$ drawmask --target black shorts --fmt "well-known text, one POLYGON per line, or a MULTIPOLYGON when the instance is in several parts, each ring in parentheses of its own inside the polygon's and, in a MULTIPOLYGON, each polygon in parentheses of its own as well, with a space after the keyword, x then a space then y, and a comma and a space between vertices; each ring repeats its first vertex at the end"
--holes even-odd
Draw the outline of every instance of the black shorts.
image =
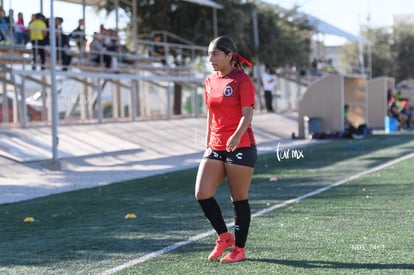
POLYGON ((244 147, 238 148, 233 152, 213 150, 211 147, 207 148, 204 154, 203 158, 218 160, 222 161, 226 163, 239 165, 246 166, 254 168, 257 158, 257 150, 255 145, 248 147, 244 147))

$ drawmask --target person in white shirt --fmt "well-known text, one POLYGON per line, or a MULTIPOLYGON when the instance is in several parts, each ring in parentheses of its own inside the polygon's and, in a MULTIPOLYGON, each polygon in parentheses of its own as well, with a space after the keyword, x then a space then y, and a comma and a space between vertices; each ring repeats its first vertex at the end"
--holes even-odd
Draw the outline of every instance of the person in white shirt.
POLYGON ((274 89, 275 85, 275 81, 276 83, 274 76, 271 75, 270 72, 269 68, 266 67, 264 72, 263 72, 261 77, 264 90, 264 94, 267 112, 274 112, 272 104, 273 100, 272 97, 272 93, 274 89))
POLYGON ((89 55, 92 61, 98 63, 98 64, 105 63, 105 68, 111 68, 112 58, 110 55, 106 54, 107 51, 102 40, 104 39, 99 34, 95 32, 93 36, 93 39, 89 47, 90 52, 89 55))

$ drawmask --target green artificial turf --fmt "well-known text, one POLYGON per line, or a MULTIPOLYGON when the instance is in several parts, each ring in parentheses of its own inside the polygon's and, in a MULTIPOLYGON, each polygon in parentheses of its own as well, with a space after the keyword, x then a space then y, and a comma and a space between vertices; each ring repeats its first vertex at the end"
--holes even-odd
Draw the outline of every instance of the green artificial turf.
MULTIPOLYGON (((247 247, 248 260, 242 263, 226 265, 215 262, 208 262, 206 258, 214 243, 215 236, 211 235, 124 270, 120 274, 301 274, 409 274, 413 272, 414 197, 412 171, 414 160, 411 158, 322 193, 254 218, 252 222, 247 247)), ((96 274, 211 230, 194 198, 193 191, 196 169, 183 171, 50 196, 17 203, 0 205, 0 274, 96 274), (34 223, 26 223, 22 220, 29 215, 35 218, 34 223), (124 219, 127 213, 136 213, 137 219, 124 219)), ((278 160, 276 153, 260 156, 252 183, 249 199, 253 213, 308 193, 413 152, 414 144, 410 135, 375 135, 362 140, 339 140, 302 148, 291 148, 301 152, 300 158, 278 160)), ((223 209, 223 214, 228 222, 232 221, 232 211, 226 184, 222 184, 216 197, 223 209)))

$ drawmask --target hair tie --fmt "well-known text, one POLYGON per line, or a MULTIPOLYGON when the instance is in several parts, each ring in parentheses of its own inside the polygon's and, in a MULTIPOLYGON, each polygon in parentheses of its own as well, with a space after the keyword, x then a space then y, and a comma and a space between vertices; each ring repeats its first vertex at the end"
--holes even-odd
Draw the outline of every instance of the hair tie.
POLYGON ((247 59, 243 57, 239 54, 235 54, 237 55, 235 56, 237 60, 239 60, 241 64, 246 64, 250 67, 254 66, 253 65, 253 63, 247 59))

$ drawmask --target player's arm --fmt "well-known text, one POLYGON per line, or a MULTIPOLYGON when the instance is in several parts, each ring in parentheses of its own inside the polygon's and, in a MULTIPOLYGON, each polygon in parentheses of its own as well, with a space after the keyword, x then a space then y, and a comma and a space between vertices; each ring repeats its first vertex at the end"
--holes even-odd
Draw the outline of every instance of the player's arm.
POLYGON ((242 116, 240 120, 237 128, 233 135, 227 140, 226 146, 226 150, 230 152, 230 151, 234 151, 238 146, 240 142, 241 138, 248 128, 251 123, 253 116, 254 109, 253 106, 244 106, 246 107, 242 107, 242 116))
POLYGON ((211 127, 210 129, 211 123, 212 118, 211 113, 209 109, 207 109, 207 115, 206 132, 206 137, 205 135, 206 141, 206 149, 209 145, 210 139, 211 127))

